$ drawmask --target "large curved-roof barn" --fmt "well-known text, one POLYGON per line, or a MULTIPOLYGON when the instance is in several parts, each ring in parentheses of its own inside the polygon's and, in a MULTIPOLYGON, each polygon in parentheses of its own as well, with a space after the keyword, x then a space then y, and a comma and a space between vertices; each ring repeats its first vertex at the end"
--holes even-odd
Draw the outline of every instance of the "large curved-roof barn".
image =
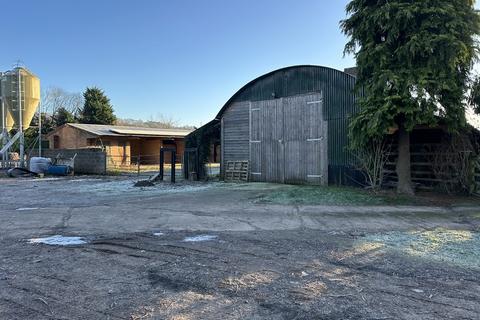
POLYGON ((307 183, 311 184, 344 183, 352 173, 351 167, 352 159, 346 148, 348 143, 348 118, 356 109, 354 89, 355 77, 344 72, 326 67, 305 65, 285 68, 271 72, 252 81, 239 90, 221 109, 216 118, 221 124, 221 165, 223 174, 228 162, 237 161, 249 161, 249 181, 258 181, 287 183, 307 183))

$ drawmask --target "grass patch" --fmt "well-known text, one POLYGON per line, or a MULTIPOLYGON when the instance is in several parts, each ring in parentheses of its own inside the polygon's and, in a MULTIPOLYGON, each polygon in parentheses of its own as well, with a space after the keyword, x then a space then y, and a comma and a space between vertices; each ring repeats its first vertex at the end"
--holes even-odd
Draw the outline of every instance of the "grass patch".
POLYGON ((282 186, 270 189, 265 193, 260 195, 254 202, 259 203, 309 205, 419 205, 417 198, 405 196, 399 196, 393 193, 382 193, 376 194, 359 188, 343 187, 335 187, 331 186, 327 187, 319 186, 302 186, 282 185, 282 186))
POLYGON ((286 185, 263 183, 249 183, 245 184, 239 184, 233 188, 239 188, 244 190, 259 191, 259 196, 255 197, 254 203, 265 203, 291 205, 358 205, 379 206, 383 205, 398 206, 434 206, 447 207, 451 206, 480 207, 480 198, 463 196, 448 195, 432 192, 419 192, 414 196, 399 195, 393 190, 385 190, 375 193, 361 188, 334 186, 316 186, 294 185, 286 185))

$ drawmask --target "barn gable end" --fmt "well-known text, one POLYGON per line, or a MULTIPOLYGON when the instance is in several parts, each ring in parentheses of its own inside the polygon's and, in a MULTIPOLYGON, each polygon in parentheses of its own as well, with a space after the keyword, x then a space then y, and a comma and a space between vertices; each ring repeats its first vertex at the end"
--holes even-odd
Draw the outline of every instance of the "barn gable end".
MULTIPOLYGON (((305 183, 319 175, 311 173, 321 169, 307 169, 316 156, 321 157, 321 152, 328 152, 328 179, 330 183, 343 184, 353 172, 350 166, 353 160, 346 149, 348 142, 348 119, 356 110, 354 89, 355 77, 340 71, 329 68, 317 66, 296 66, 282 69, 272 72, 252 81, 237 92, 222 108, 217 117, 222 123, 222 169, 227 161, 234 161, 258 159, 253 162, 262 162, 264 171, 277 172, 278 161, 287 162, 287 167, 298 164, 301 174, 305 176, 305 183), (315 138, 306 136, 305 141, 313 142, 324 138, 329 142, 320 150, 311 144, 301 145, 299 141, 284 141, 280 136, 277 147, 271 138, 269 144, 265 143, 258 147, 251 139, 252 129, 252 120, 252 103, 265 102, 259 106, 268 105, 267 101, 281 101, 285 98, 301 97, 306 95, 322 95, 321 121, 325 121, 326 137, 315 138), (280 160, 277 155, 282 153, 300 153, 280 160), (262 156, 254 153, 262 152, 262 156)), ((287 121, 291 118, 298 118, 293 125, 305 128, 313 126, 308 123, 308 112, 302 107, 298 108, 293 105, 285 106, 281 105, 282 122, 290 131, 292 124, 287 121)), ((269 112, 278 112, 274 115, 263 112, 263 121, 275 122, 280 113, 271 108, 269 112)), ((264 172, 253 172, 257 175, 250 178, 255 181, 269 181, 264 172)), ((277 182, 288 182, 279 172, 277 182)), ((268 125, 263 122, 263 132, 268 136, 268 125)), ((251 163, 252 168, 259 167, 261 163, 251 163)), ((302 98, 292 100, 302 104, 302 98)), ((303 183, 294 179, 293 183, 303 183)), ((294 170, 286 168, 281 170, 294 170)))

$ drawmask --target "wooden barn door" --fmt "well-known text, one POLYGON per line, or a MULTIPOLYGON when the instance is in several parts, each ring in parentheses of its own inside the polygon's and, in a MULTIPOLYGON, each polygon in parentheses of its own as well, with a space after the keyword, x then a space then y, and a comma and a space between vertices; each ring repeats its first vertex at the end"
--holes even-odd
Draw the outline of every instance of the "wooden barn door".
POLYGON ((328 184, 327 127, 322 115, 323 99, 321 94, 313 94, 279 99, 254 102, 250 102, 250 181, 257 181, 276 182, 283 183, 301 183, 328 184))
POLYGON ((250 103, 250 159, 251 173, 250 177, 251 181, 283 182, 284 178, 284 173, 283 169, 284 159, 283 145, 281 143, 283 136, 283 108, 281 98, 274 100, 270 100, 254 102, 250 103))
POLYGON ((328 159, 327 148, 328 144, 327 133, 327 125, 323 118, 323 98, 321 94, 306 95, 284 98, 284 140, 285 162, 285 183, 328 184, 328 159))

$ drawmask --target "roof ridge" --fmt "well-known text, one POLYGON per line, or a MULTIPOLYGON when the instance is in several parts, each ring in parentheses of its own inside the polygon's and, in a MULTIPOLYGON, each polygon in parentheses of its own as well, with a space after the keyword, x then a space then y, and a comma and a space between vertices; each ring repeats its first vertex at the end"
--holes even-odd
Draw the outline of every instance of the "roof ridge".
POLYGON ((169 128, 149 127, 134 126, 114 125, 95 124, 75 123, 67 123, 68 125, 77 126, 86 126, 97 127, 101 127, 106 128, 104 127, 117 128, 127 128, 145 130, 169 130, 188 131, 192 131, 192 129, 184 128, 169 128))

